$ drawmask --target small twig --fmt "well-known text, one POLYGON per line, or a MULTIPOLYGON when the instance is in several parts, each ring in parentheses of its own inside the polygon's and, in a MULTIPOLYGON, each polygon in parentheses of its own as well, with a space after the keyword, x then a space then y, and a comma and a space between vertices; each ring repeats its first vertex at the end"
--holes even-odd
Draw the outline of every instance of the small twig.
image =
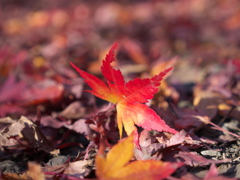
POLYGON ((214 126, 214 128, 212 129, 214 129, 225 132, 226 133, 231 134, 231 135, 236 137, 239 138, 240 138, 240 136, 231 132, 224 129, 215 124, 210 121, 208 123, 214 126))
POLYGON ((59 149, 62 149, 68 147, 75 146, 79 146, 79 143, 75 142, 69 142, 62 144, 56 147, 59 149))
POLYGON ((29 147, 23 144, 20 140, 13 136, 11 137, 9 137, 9 139, 13 139, 17 141, 21 146, 27 148, 25 149, 29 149, 29 147))
POLYGON ((67 130, 64 134, 62 138, 59 140, 58 141, 59 147, 60 145, 64 140, 68 139, 70 135, 72 132, 71 130, 67 130))
POLYGON ((231 132, 228 131, 224 129, 210 121, 211 120, 207 117, 199 116, 200 115, 195 115, 191 117, 196 117, 197 118, 203 122, 207 124, 210 124, 215 127, 212 129, 214 129, 225 132, 226 133, 231 134, 231 135, 236 137, 239 138, 240 138, 240 136, 231 132))
POLYGON ((94 141, 90 141, 90 142, 85 151, 86 153, 84 157, 84 161, 85 160, 88 158, 90 149, 94 144, 94 141))

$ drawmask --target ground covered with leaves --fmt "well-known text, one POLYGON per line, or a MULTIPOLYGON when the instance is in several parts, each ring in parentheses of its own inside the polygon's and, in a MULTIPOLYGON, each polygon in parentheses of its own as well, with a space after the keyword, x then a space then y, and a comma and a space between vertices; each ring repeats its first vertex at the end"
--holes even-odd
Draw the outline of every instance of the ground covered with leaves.
POLYGON ((240 2, 236 0, 227 1, 223 0, 210 1, 206 0, 162 1, 132 1, 124 0, 120 3, 109 1, 74 1, 59 0, 53 1, 41 0, 37 1, 1 0, 0 5, 0 156, 1 179, 31 179, 35 180, 52 179, 107 179, 111 180, 130 179, 207 180, 231 180, 240 178, 240 22, 240 2))

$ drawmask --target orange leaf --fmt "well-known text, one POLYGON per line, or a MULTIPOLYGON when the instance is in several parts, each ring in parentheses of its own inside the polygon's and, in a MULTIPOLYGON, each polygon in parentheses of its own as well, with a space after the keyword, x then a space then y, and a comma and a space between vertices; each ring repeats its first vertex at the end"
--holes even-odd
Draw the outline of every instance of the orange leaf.
POLYGON ((122 180, 126 179, 136 180, 140 179, 147 180, 156 180, 154 179, 160 180, 167 177, 175 171, 179 167, 183 164, 182 163, 178 163, 164 162, 152 160, 142 161, 135 161, 127 164, 131 157, 132 159, 134 146, 133 141, 133 133, 130 136, 117 144, 110 150, 106 157, 99 155, 96 156, 96 173, 97 177, 101 180, 122 180))

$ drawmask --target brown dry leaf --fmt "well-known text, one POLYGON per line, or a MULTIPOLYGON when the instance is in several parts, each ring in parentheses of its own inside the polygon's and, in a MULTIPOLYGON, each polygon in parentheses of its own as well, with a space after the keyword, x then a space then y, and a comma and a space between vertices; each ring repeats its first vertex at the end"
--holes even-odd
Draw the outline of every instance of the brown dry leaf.
POLYGON ((25 128, 21 131, 22 135, 29 143, 31 145, 35 148, 42 150, 48 153, 55 153, 59 154, 58 153, 57 149, 56 151, 52 143, 46 139, 46 138, 43 134, 38 126, 32 121, 26 118, 25 116, 20 116, 22 117, 18 120, 24 123, 25 128))
POLYGON ((23 130, 25 126, 24 123, 18 120, 14 120, 9 117, 5 117, 0 119, 0 146, 12 146, 18 144, 19 144, 16 140, 12 139, 9 138, 11 137, 18 136, 22 130, 23 130))
POLYGON ((82 160, 84 161, 77 161, 69 163, 65 170, 63 174, 69 175, 76 178, 83 178, 87 175, 89 174, 90 170, 86 168, 86 165, 90 164, 91 161, 87 160, 82 160))
POLYGON ((4 117, 6 118, 1 118, 0 121, 0 130, 1 134, 3 130, 4 132, 5 128, 7 128, 8 127, 15 122, 14 120, 9 117, 4 117))

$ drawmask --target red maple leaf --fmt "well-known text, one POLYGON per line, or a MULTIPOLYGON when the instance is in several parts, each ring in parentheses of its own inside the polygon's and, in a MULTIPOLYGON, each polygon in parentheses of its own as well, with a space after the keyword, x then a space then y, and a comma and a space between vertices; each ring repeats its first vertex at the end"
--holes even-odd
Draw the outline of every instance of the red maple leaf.
MULTIPOLYGON (((111 64, 115 59, 114 53, 117 47, 117 42, 111 48, 109 52, 103 61, 101 69, 103 75, 106 79, 106 83, 105 83, 97 77, 82 70, 77 67, 72 63, 71 64, 81 76, 85 81, 92 89, 87 91, 100 98, 110 102, 116 104, 117 114, 117 121, 120 137, 122 136, 122 132, 123 126, 129 136, 133 131, 137 136, 137 130, 134 124, 135 124, 147 130, 152 130, 163 131, 175 134, 177 131, 171 128, 158 116, 154 110, 145 105, 148 101, 153 98, 154 94, 158 91, 158 87, 160 84, 160 82, 163 78, 172 68, 169 68, 161 72, 157 75, 151 78, 140 79, 138 78, 125 83, 124 78, 120 70, 114 69, 111 64)), ((136 138, 134 142, 138 145, 136 138)))

